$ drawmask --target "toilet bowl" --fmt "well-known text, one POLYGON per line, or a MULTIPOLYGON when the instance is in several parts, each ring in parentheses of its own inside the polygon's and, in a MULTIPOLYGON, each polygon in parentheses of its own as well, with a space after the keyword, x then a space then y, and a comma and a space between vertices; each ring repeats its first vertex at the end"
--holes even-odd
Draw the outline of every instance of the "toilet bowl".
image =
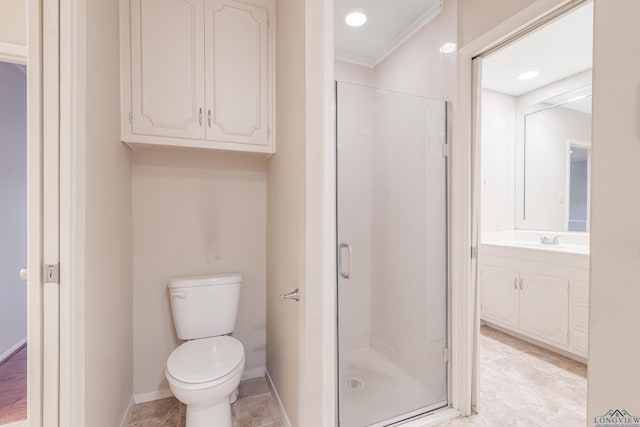
POLYGON ((176 398, 186 405, 186 427, 232 427, 229 399, 237 389, 244 369, 245 355, 242 343, 229 335, 235 327, 239 299, 241 278, 239 273, 171 279, 169 283, 169 291, 173 316, 178 338, 188 340, 176 348, 168 358, 165 373, 171 390, 176 398))
POLYGON ((223 336, 189 341, 184 343, 172 352, 167 362, 166 377, 173 393, 176 398, 187 405, 187 427, 231 427, 231 418, 229 397, 238 386, 243 372, 245 360, 243 346, 237 339, 227 336, 223 336))

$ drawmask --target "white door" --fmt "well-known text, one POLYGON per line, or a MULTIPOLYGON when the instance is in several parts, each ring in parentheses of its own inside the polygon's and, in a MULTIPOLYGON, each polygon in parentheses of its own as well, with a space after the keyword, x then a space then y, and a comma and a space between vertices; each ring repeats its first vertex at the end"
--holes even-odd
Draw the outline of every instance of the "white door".
POLYGON ((153 135, 182 138, 204 139, 204 23, 203 18, 204 0, 131 0, 131 28, 132 130, 134 134, 153 135))
POLYGON ((481 276, 482 300, 482 319, 506 326, 518 327, 518 319, 519 289, 518 284, 519 274, 518 270, 486 265, 482 267, 481 276))
MULTIPOLYGON (((42 427, 57 427, 59 423, 59 356, 60 352, 59 329, 59 280, 57 270, 59 262, 59 239, 60 139, 60 57, 59 34, 60 6, 58 2, 48 2, 44 8, 44 23, 43 27, 44 41, 42 48, 42 118, 38 117, 42 132, 42 140, 33 141, 34 134, 29 135, 28 147, 34 151, 28 153, 29 162, 34 161, 33 157, 40 156, 41 171, 29 170, 30 178, 39 175, 42 179, 42 186, 30 185, 28 189, 30 201, 32 196, 39 197, 42 203, 37 213, 30 205, 28 215, 37 215, 41 217, 41 228, 29 227, 29 233, 35 232, 41 242, 29 241, 29 253, 40 251, 41 257, 38 264, 29 262, 29 277, 40 280, 30 280, 29 286, 33 292, 33 286, 41 289, 41 301, 29 300, 30 318, 36 317, 30 310, 38 310, 38 303, 41 302, 42 318, 41 342, 42 350, 42 427), (35 143, 41 143, 41 150, 34 149, 35 143)), ((29 419, 29 425, 38 426, 38 421, 29 419)), ((31 346, 34 341, 30 335, 29 340, 31 346)), ((32 366, 28 366, 32 375, 32 366)), ((29 121, 36 118, 30 116, 29 121)))
POLYGON ((527 273, 521 273, 522 278, 520 296, 520 329, 533 334, 541 339, 552 341, 564 345, 568 344, 568 325, 569 285, 568 280, 539 274, 527 273))
POLYGON ((205 22, 206 102, 207 140, 233 142, 267 146, 269 141, 268 118, 269 89, 268 66, 268 9, 232 0, 207 0, 205 8, 205 22))

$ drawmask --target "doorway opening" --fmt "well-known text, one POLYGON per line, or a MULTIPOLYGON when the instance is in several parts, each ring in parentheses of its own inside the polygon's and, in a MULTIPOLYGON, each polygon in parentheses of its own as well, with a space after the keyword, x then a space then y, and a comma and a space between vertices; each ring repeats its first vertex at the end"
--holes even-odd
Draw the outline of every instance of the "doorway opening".
POLYGON ((477 95, 479 99, 476 162, 474 198, 479 201, 477 274, 480 326, 477 357, 478 363, 476 406, 478 421, 498 426, 514 421, 531 425, 584 425, 586 421, 586 376, 588 327, 591 98, 593 3, 584 2, 543 26, 476 59, 479 72, 477 95))
POLYGON ((0 424, 13 423, 27 419, 27 285, 22 281, 26 279, 27 253, 27 74, 25 65, 6 62, 0 62, 0 237, 0 290, 2 294, 0 301, 0 424))

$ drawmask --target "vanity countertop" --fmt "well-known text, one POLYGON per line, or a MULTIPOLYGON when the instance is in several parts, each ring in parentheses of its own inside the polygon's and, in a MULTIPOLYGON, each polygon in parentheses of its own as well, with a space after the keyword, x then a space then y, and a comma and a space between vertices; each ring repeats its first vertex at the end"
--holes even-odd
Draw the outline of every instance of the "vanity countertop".
POLYGON ((483 242, 482 245, 502 247, 508 247, 531 250, 538 251, 543 251, 555 253, 563 253, 589 256, 589 246, 587 245, 565 244, 561 243, 557 245, 549 244, 543 244, 539 242, 533 241, 507 240, 483 242))

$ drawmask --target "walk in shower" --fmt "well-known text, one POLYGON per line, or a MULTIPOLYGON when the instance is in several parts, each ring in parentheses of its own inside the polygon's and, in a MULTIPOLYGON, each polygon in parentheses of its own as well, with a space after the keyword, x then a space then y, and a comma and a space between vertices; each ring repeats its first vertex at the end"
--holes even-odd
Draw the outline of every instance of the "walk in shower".
POLYGON ((337 86, 337 196, 338 320, 338 367, 339 419, 341 427, 384 426, 446 406, 448 401, 447 339, 448 335, 447 198, 447 160, 444 155, 447 131, 447 104, 443 101, 340 82, 337 86))

